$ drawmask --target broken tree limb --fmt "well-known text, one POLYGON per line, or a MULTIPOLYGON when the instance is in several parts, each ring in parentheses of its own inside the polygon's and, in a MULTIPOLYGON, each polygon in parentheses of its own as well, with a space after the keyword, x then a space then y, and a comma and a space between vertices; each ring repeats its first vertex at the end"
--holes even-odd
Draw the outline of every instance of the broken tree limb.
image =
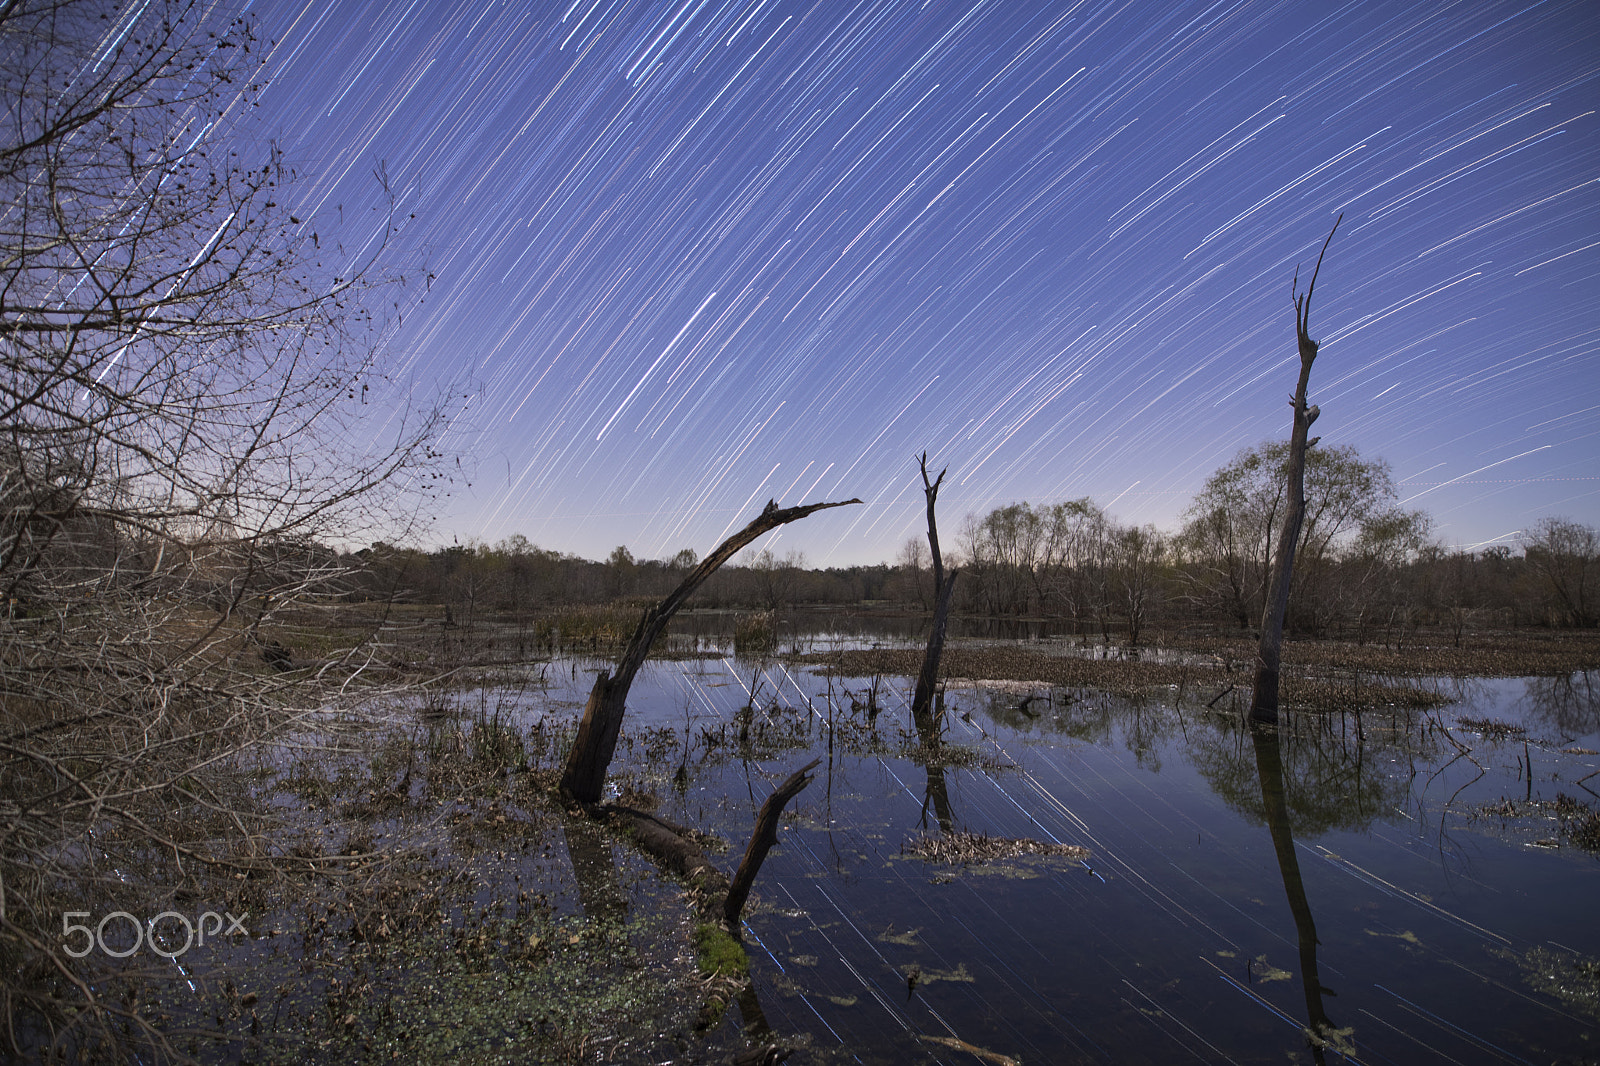
POLYGON ((938 739, 938 723, 934 720, 933 703, 939 666, 946 634, 948 616, 957 570, 952 570, 947 576, 944 572, 936 525, 935 506, 938 492, 948 468, 942 470, 936 479, 930 480, 927 468, 927 455, 925 451, 918 459, 925 491, 928 534, 935 585, 935 606, 933 624, 923 663, 918 676, 911 707, 913 722, 923 743, 936 746, 938 739))
POLYGON ((814 779, 811 773, 821 762, 816 759, 786 779, 763 803, 742 861, 732 881, 716 867, 687 829, 643 810, 618 804, 603 804, 586 807, 587 815, 630 836, 637 845, 670 872, 688 882, 697 901, 697 910, 707 919, 722 920, 735 936, 746 900, 765 857, 777 841, 777 825, 786 806, 814 779))
POLYGON ((1297 289, 1298 271, 1292 291, 1296 314, 1296 333, 1300 367, 1296 392, 1290 401, 1294 414, 1287 475, 1287 509, 1274 556, 1268 596, 1264 608, 1250 714, 1253 723, 1276 724, 1278 717, 1278 699, 1283 631, 1290 591, 1294 557, 1305 514, 1304 477, 1307 451, 1317 440, 1309 438, 1309 428, 1321 412, 1307 401, 1309 374, 1320 345, 1309 337, 1309 318, 1313 293, 1325 252, 1342 218, 1342 214, 1327 237, 1306 292, 1302 296, 1297 289))
POLYGON ((743 529, 728 538, 700 563, 670 595, 644 613, 614 672, 601 672, 595 681, 559 786, 563 799, 583 805, 598 804, 605 778, 615 748, 632 680, 648 655, 651 647, 673 616, 698 587, 737 552, 763 534, 823 509, 861 503, 858 499, 780 508, 771 500, 763 511, 743 529))
POLYGON ((750 841, 726 896, 723 912, 724 923, 737 936, 742 910, 757 874, 770 848, 777 843, 777 826, 784 809, 813 779, 810 773, 822 760, 816 759, 794 773, 767 798, 760 811, 750 841))

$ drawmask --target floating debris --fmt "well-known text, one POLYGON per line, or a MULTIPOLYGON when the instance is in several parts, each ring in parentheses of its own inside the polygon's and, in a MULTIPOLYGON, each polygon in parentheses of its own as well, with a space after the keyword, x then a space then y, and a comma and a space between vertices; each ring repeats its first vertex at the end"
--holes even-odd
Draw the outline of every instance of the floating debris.
POLYGON ((998 1066, 1020 1066, 1019 1060, 1003 1054, 978 1047, 958 1038, 919 1034, 919 1040, 938 1044, 973 1055, 985 1061, 994 1063, 998 1066))
POLYGON ((901 854, 931 862, 968 865, 1029 856, 1055 856, 1072 859, 1086 859, 1090 854, 1088 849, 1080 846, 1042 842, 1037 840, 991 837, 986 835, 955 832, 938 836, 926 836, 915 839, 902 846, 901 854))
POLYGON ((1523 736, 1528 732, 1525 726, 1489 718, 1458 718, 1458 726, 1477 733, 1489 740, 1501 740, 1514 736, 1523 736))
MULTIPOLYGON (((1555 800, 1534 800, 1520 801, 1504 798, 1494 803, 1480 805, 1471 812, 1471 818, 1500 818, 1503 822, 1515 819, 1554 819, 1568 844, 1589 852, 1600 852, 1600 812, 1588 803, 1559 792, 1555 800)), ((1561 841, 1550 836, 1525 842, 1535 847, 1554 849, 1563 846, 1561 841)))
POLYGON ((1576 1012, 1600 1021, 1600 960, 1570 951, 1559 951, 1544 947, 1535 947, 1524 954, 1500 949, 1495 953, 1520 965, 1525 980, 1534 990, 1557 999, 1576 1012))

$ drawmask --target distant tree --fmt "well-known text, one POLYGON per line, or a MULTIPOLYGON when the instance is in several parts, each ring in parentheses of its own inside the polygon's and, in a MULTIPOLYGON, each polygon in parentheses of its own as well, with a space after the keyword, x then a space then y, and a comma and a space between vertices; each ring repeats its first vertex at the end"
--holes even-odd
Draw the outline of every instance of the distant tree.
POLYGON ((1128 643, 1136 647, 1144 630, 1151 617, 1166 562, 1166 538, 1152 526, 1111 527, 1107 535, 1109 579, 1107 583, 1114 602, 1128 628, 1128 643))
POLYGON ((637 563, 631 551, 624 545, 619 545, 610 553, 605 562, 607 573, 607 589, 610 596, 614 598, 627 595, 635 590, 637 578, 637 563))
POLYGON ((996 508, 982 518, 970 517, 962 529, 961 546, 983 613, 1026 615, 1035 604, 1035 571, 1044 537, 1044 516, 1025 501, 996 508))
MULTIPOLYGON (((1259 619, 1265 600, 1273 553, 1288 511, 1289 443, 1272 441, 1246 450, 1210 476, 1187 510, 1179 538, 1189 596, 1202 606, 1221 612, 1244 629, 1259 619)), ((1364 459, 1354 446, 1308 449, 1304 467, 1304 515, 1294 574, 1297 618, 1314 625, 1326 608, 1326 584, 1342 551, 1364 543, 1376 549, 1403 541, 1426 516, 1396 510, 1397 490, 1387 462, 1364 459)))
POLYGON ((1100 580, 1105 554, 1104 515, 1090 500, 1085 498, 1040 507, 1024 502, 998 507, 981 518, 969 517, 962 530, 961 541, 974 607, 987 614, 1070 613, 1080 624, 1103 607, 1103 584, 1100 580))
POLYGON ((1098 591, 1104 588, 1104 575, 1107 564, 1107 516, 1091 499, 1084 497, 1053 504, 1049 507, 1044 546, 1039 565, 1037 584, 1045 613, 1064 613, 1071 616, 1080 632, 1095 613, 1098 591))
POLYGON ((922 537, 912 536, 903 544, 897 558, 897 564, 904 577, 904 598, 909 602, 913 602, 925 610, 930 606, 930 597, 927 544, 922 537))
POLYGON ((1523 536, 1524 557, 1529 568, 1538 574, 1550 599, 1550 615, 1557 623, 1577 627, 1593 627, 1600 621, 1596 598, 1597 586, 1600 582, 1600 532, 1567 518, 1551 517, 1541 521, 1523 536))
POLYGON ((769 549, 764 549, 747 560, 744 567, 751 580, 756 602, 769 612, 781 610, 790 604, 794 596, 800 574, 805 564, 804 552, 794 550, 781 557, 777 556, 769 549))
POLYGON ((1378 619, 1396 639, 1413 626, 1424 611, 1436 610, 1440 596, 1432 580, 1439 570, 1431 564, 1440 550, 1428 540, 1433 520, 1424 512, 1392 507, 1367 517, 1322 584, 1319 606, 1325 619, 1336 615, 1353 623, 1363 638, 1370 623, 1378 619))

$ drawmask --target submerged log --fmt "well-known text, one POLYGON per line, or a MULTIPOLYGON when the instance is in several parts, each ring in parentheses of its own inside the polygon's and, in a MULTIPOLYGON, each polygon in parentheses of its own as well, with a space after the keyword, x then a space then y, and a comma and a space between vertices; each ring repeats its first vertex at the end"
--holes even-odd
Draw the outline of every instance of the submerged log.
POLYGON ((819 503, 781 509, 771 500, 763 511, 742 530, 729 537, 701 562, 668 597, 645 611, 633 636, 613 672, 600 672, 592 689, 560 782, 561 796, 570 803, 588 806, 599 803, 605 777, 616 746, 631 682, 671 618, 705 580, 736 553, 764 533, 824 509, 862 502, 857 498, 846 501, 819 503))
POLYGON ((784 809, 814 779, 811 773, 821 762, 814 760, 788 777, 764 802, 742 860, 732 881, 714 865, 688 829, 648 812, 620 804, 595 805, 586 809, 589 816, 630 836, 637 845, 671 873, 687 881, 696 899, 697 908, 706 919, 721 920, 736 937, 743 908, 760 868, 771 848, 777 843, 777 827, 784 809))
POLYGON ((689 830, 650 813, 618 804, 605 804, 589 808, 588 813, 603 824, 613 827, 632 837, 636 844, 671 873, 686 880, 698 898, 700 911, 714 913, 728 892, 729 881, 694 840, 689 830))

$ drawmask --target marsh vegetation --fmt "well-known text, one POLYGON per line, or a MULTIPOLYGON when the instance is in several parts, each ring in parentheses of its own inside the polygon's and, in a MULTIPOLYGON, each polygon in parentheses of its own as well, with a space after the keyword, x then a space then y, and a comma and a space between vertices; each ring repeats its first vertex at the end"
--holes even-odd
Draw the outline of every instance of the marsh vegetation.
MULTIPOLYGON (((1445 1061, 1491 1045, 1523 1054, 1579 1055, 1600 1021, 1584 1009, 1583 979, 1600 953, 1583 930, 1600 864, 1591 854, 1600 721, 1588 635, 1535 637, 1518 646, 1561 671, 1525 679, 1445 677, 1419 654, 1409 676, 1385 679, 1357 646, 1289 646, 1285 677, 1334 675, 1325 687, 1288 685, 1273 795, 1246 725, 1247 690, 1218 694, 1241 669, 1224 639, 1114 655, 1070 632, 997 637, 987 623, 953 622, 939 697, 939 744, 916 730, 909 708, 922 655, 920 627, 870 616, 817 617, 809 630, 788 619, 775 657, 736 656, 737 615, 691 615, 638 674, 607 795, 691 829, 704 852, 730 875, 761 800, 793 769, 820 757, 817 782, 794 802, 740 924, 748 971, 705 927, 689 886, 652 863, 634 843, 562 808, 555 787, 598 661, 579 649, 498 667, 316 727, 235 765, 239 808, 257 811, 282 862, 244 878, 177 863, 147 866, 86 910, 231 910, 249 929, 168 961, 147 951, 101 961, 97 979, 138 1019, 119 1035, 148 1059, 157 1032, 172 1054, 210 1061, 282 1061, 307 1055, 417 1061, 723 1061, 764 1045, 791 1050, 790 1062, 959 1061, 959 1053, 1049 1062, 1065 1047, 1101 1061, 1165 1061, 1198 1038, 1238 1061, 1392 1054, 1402 1024, 1411 1061, 1445 1061), (1304 922, 1315 919, 1315 988, 1339 992, 1308 1015, 1304 922), (1417 1009, 1443 1020, 1418 1031, 1417 1009)), ((421 625, 407 660, 439 638, 421 625)))

